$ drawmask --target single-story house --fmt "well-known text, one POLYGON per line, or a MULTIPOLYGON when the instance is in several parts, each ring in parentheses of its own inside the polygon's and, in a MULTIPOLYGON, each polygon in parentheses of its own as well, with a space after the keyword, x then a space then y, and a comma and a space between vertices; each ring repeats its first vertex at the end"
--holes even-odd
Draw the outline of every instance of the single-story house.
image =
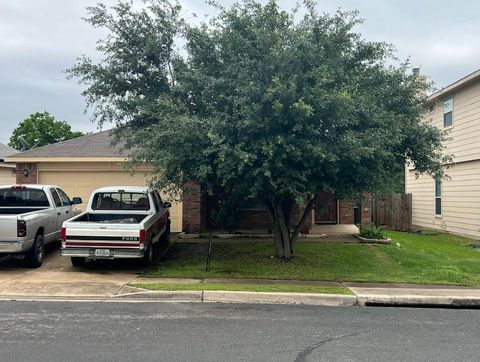
POLYGON ((5 162, 5 158, 9 156, 13 155, 18 152, 18 151, 4 144, 0 143, 0 185, 6 185, 15 184, 16 180, 16 167, 15 163, 5 162))
POLYGON ((412 223, 416 226, 436 229, 480 239, 480 69, 479 69, 429 96, 425 108, 424 121, 434 125, 441 130, 448 132, 448 139, 445 144, 445 154, 453 155, 453 162, 445 164, 445 171, 448 177, 442 178, 435 178, 425 175, 417 177, 414 167, 407 167, 405 184, 407 193, 412 193, 412 223))
MULTIPOLYGON (((79 208, 84 208, 88 202, 91 192, 95 189, 106 186, 126 186, 145 185, 149 170, 148 166, 139 168, 132 174, 124 170, 124 163, 127 158, 127 152, 120 146, 112 146, 112 136, 110 131, 104 131, 53 144, 40 147, 8 157, 7 161, 17 163, 16 172, 16 183, 21 184, 28 183, 51 184, 57 185, 61 188, 71 197, 81 197, 84 202, 79 208)), ((182 219, 183 207, 181 202, 173 202, 171 210, 172 231, 177 232, 182 231, 182 219)))
MULTIPOLYGON (((29 183, 52 184, 58 185, 71 197, 77 196, 82 198, 85 206, 92 190, 104 186, 145 185, 148 175, 151 170, 148 165, 137 168, 133 175, 124 170, 124 163, 128 156, 127 151, 120 146, 112 144, 112 136, 110 131, 105 131, 41 147, 11 156, 8 161, 17 163, 16 183, 29 183)), ((367 198, 361 203, 348 200, 337 200, 332 193, 321 193, 318 197, 317 207, 309 219, 302 232, 308 233, 315 224, 342 224, 371 223, 371 199, 367 198)), ((174 202, 171 211, 172 231, 200 232, 214 228, 212 222, 212 213, 215 207, 211 197, 202 192, 198 185, 191 185, 188 192, 181 202, 174 202)), ((270 217, 267 210, 261 206, 254 205, 241 210, 242 216, 238 228, 251 230, 258 229, 268 229, 270 225, 270 217)))

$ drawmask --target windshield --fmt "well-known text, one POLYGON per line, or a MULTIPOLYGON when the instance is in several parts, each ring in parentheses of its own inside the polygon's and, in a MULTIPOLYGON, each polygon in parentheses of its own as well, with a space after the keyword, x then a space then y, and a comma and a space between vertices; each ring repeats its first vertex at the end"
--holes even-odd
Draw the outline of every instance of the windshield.
POLYGON ((2 188, 0 191, 0 207, 49 207, 49 203, 46 195, 43 190, 24 188, 20 189, 10 188, 2 188))
POLYGON ((150 205, 149 200, 147 194, 142 193, 118 192, 116 193, 98 193, 94 196, 92 204, 92 209, 95 210, 150 210, 150 205))

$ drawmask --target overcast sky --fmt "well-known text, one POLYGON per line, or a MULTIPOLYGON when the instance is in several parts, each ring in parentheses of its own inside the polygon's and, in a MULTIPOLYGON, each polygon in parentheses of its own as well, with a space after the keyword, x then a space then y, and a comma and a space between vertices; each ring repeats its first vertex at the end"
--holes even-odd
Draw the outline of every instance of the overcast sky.
MULTIPOLYGON (((85 103, 81 95, 82 87, 73 80, 67 80, 63 71, 74 64, 76 58, 82 54, 94 56, 95 42, 101 34, 82 21, 87 6, 95 4, 97 0, 0 0, 0 142, 7 143, 13 129, 30 114, 37 111, 47 111, 59 119, 68 121, 75 130, 92 131, 97 129, 84 113, 85 103)), ((366 22, 357 29, 366 39, 386 41, 395 45, 398 51, 397 55, 402 59, 410 57, 413 65, 421 67, 423 73, 428 75, 440 88, 480 68, 480 1, 460 0, 454 2, 442 0, 319 0, 318 11, 333 12, 339 7, 345 10, 357 9, 366 22)), ((194 11, 200 17, 213 11, 201 1, 181 1, 187 17, 194 11)), ((279 2, 286 9, 292 8, 295 1, 288 0, 279 2)), ((218 0, 225 5, 232 4, 232 0, 218 0)), ((106 4, 114 4, 114 0, 107 0, 106 4)))

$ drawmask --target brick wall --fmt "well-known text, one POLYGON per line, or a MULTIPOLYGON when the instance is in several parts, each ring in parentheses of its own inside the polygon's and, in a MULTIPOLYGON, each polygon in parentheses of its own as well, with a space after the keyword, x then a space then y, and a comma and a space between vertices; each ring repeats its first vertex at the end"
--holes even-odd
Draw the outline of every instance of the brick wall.
MULTIPOLYGON (((294 205, 292 212, 292 214, 291 221, 292 225, 296 225, 300 220, 303 215, 305 208, 306 204, 301 204, 299 205, 294 205)), ((300 233, 305 234, 309 234, 310 230, 312 226, 312 212, 311 210, 309 214, 307 217, 306 221, 304 225, 300 231, 300 233)))
MULTIPOLYGON (((198 185, 189 185, 188 190, 184 196, 183 203, 183 230, 188 233, 196 233, 207 230, 207 224, 208 214, 206 197, 198 185)), ((271 221, 271 217, 267 209, 247 209, 241 210, 241 216, 237 228, 247 230, 270 230, 272 226, 271 221)), ((338 224, 354 224, 354 215, 355 201, 349 200, 339 200, 339 215, 338 224)), ((361 207, 361 223, 370 223, 372 215, 371 202, 371 194, 365 194, 361 207)), ((304 205, 300 205, 293 208, 292 213, 292 224, 296 224, 301 216, 303 212, 304 205)), ((312 226, 312 219, 310 215, 300 233, 308 234, 312 226)))
POLYGON ((37 168, 35 163, 19 163, 21 164, 17 164, 16 173, 16 183, 19 184, 36 184, 37 182, 37 168), (24 171, 26 170, 28 174, 27 176, 25 176, 24 171))
MULTIPOLYGON (((270 230, 272 227, 272 222, 270 212, 266 209, 241 209, 241 218, 238 224, 237 228, 241 230, 270 230)), ((292 210, 291 221, 292 226, 296 225, 299 221, 303 213, 305 205, 294 205, 292 210)), ((312 225, 311 218, 311 213, 309 217, 308 217, 304 226, 300 231, 300 232, 304 234, 308 234, 310 230, 312 225)))
POLYGON ((363 225, 367 225, 372 223, 372 195, 369 193, 364 193, 361 202, 361 224, 363 225))
POLYGON ((190 233, 196 233, 204 231, 205 227, 206 217, 206 205, 200 186, 195 184, 189 184, 185 190, 185 194, 183 200, 183 231, 190 233))
POLYGON ((240 212, 240 218, 236 227, 241 230, 270 230, 272 227, 271 217, 269 211, 266 209, 241 209, 240 212))
POLYGON ((339 218, 338 223, 341 224, 353 224, 354 222, 354 212, 355 202, 350 200, 340 200, 339 203, 339 218))

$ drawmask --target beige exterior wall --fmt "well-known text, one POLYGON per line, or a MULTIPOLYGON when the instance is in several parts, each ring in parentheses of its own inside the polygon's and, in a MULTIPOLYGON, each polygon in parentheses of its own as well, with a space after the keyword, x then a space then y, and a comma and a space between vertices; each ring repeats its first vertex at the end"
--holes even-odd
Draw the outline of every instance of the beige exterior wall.
POLYGON ((438 98, 434 104, 434 111, 425 115, 425 119, 441 129, 443 129, 443 101, 451 96, 453 99, 453 123, 452 127, 448 128, 448 136, 452 139, 446 142, 446 154, 454 154, 454 162, 456 163, 480 159, 480 80, 457 91, 438 98))
POLYGON ((435 183, 433 177, 427 176, 415 177, 414 170, 407 168, 406 173, 406 193, 412 193, 413 205, 413 224, 417 226, 437 229, 480 239, 480 78, 471 83, 453 89, 449 87, 433 101, 433 112, 425 114, 425 119, 444 131, 443 122, 443 102, 451 96, 453 100, 453 123, 451 127, 447 128, 450 139, 445 144, 446 148, 445 153, 453 155, 453 165, 446 170, 447 178, 442 181, 442 216, 435 216, 435 183))
POLYGON ((448 178, 442 181, 442 216, 435 216, 435 185, 433 177, 423 175, 416 179, 413 170, 407 171, 406 193, 412 193, 412 212, 413 224, 417 226, 442 230, 463 235, 470 236, 474 238, 480 239, 480 160, 469 162, 457 164, 447 170, 448 178))
MULTIPOLYGON (((129 186, 146 185, 148 178, 148 168, 140 168, 132 175, 124 170, 121 162, 73 162, 69 163, 53 162, 42 162, 37 164, 37 179, 39 184, 53 184, 57 185, 61 188, 71 197, 82 197, 84 203, 78 207, 84 209, 88 202, 91 192, 95 189, 106 186, 129 186)), ((172 208, 170 209, 172 225, 172 231, 179 232, 182 230, 182 202, 172 202, 172 208)), ((168 200, 168 196, 162 195, 165 200, 168 200)))
POLYGON ((15 168, 0 167, 0 185, 11 185, 16 183, 15 168))

